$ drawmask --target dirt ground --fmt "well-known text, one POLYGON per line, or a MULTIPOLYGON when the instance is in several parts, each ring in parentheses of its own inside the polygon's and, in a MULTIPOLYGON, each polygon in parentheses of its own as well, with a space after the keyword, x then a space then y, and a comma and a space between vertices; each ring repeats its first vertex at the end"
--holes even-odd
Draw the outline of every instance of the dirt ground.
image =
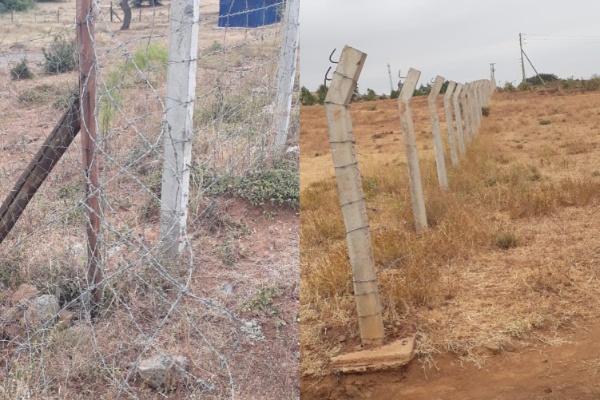
MULTIPOLYGON (((599 267, 600 207, 594 202, 584 207, 568 206, 544 216, 513 219, 499 213, 492 219, 505 222, 521 240, 520 246, 506 251, 490 246, 453 263, 442 277, 454 286, 454 294, 438 303, 411 311, 404 328, 385 322, 387 340, 406 334, 418 332, 417 338, 427 345, 429 357, 415 359, 402 371, 344 376, 328 370, 320 377, 304 370, 301 383, 302 399, 372 398, 445 399, 597 399, 600 395, 597 374, 600 367, 600 351, 595 344, 600 334, 600 314, 597 310, 600 297, 599 267), (497 347, 485 345, 486 337, 492 342, 500 341, 504 346, 497 347), (532 280, 532 270, 542 278, 532 280)), ((555 88, 550 91, 495 93, 489 117, 484 118, 480 135, 491 143, 502 163, 533 165, 544 180, 555 182, 565 177, 593 183, 600 176, 598 142, 600 131, 600 97, 598 93, 564 92, 555 88)), ((352 103, 352 118, 361 170, 375 166, 400 164, 404 159, 396 100, 352 103)), ((318 182, 334 180, 334 175, 323 108, 312 106, 301 109, 301 183, 303 190, 318 182)), ((350 319, 347 329, 327 323, 321 337, 329 356, 356 350, 358 343, 354 322, 350 319), (341 335, 345 338, 342 343, 335 339, 341 335)), ((425 97, 413 98, 412 107, 421 163, 433 158, 433 149, 425 97)), ((440 109, 440 121, 445 119, 440 109)))

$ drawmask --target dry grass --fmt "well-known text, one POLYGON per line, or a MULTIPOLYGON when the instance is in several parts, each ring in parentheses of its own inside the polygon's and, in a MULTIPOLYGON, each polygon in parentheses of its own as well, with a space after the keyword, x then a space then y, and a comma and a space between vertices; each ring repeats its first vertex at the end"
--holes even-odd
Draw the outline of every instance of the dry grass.
MULTIPOLYGON (((531 149, 513 150, 508 143, 535 128, 538 111, 548 105, 528 106, 526 113, 514 115, 523 121, 516 124, 506 111, 534 94, 502 95, 492 105, 493 112, 485 119, 482 134, 474 140, 458 168, 449 172, 450 191, 439 191, 426 128, 418 137, 430 229, 420 234, 415 234, 409 199, 406 166, 397 154, 401 149, 395 135, 366 135, 370 131, 392 131, 395 101, 379 102, 376 109, 389 111, 379 119, 390 123, 370 122, 362 118, 363 104, 353 105, 353 116, 371 230, 373 249, 379 279, 387 339, 416 332, 418 353, 422 360, 431 360, 436 351, 450 351, 480 364, 489 348, 512 340, 524 347, 531 336, 553 345, 562 342, 557 332, 580 316, 590 316, 590 310, 580 307, 586 301, 596 302, 596 272, 588 279, 593 264, 589 258, 591 250, 578 253, 582 245, 573 243, 566 237, 600 205, 600 181, 590 178, 586 168, 589 160, 559 159, 563 153, 556 143, 530 138, 531 149), (534 158, 542 151, 541 161, 534 158), (375 141, 385 141, 384 148, 375 141)), ((328 356, 351 350, 359 341, 343 227, 334 180, 318 181, 316 171, 326 177, 328 161, 309 152, 302 153, 301 171, 308 172, 301 198, 301 317, 302 373, 308 375, 325 373, 328 356), (350 340, 339 341, 340 335, 350 340)), ((323 130, 324 120, 318 125, 320 110, 309 107, 303 109, 301 124, 301 145, 310 140, 312 148, 323 145, 327 138, 317 139, 312 132, 323 130), (302 133, 309 131, 308 138, 302 138, 302 133)), ((568 104, 562 98, 555 101, 575 113, 590 97, 573 95, 568 104)), ((424 104, 415 102, 415 126, 427 126, 424 104)), ((584 126, 570 125, 580 141, 589 143, 584 126)), ((585 235, 588 243, 597 228, 585 235)), ((545 97, 544 103, 552 103, 556 99, 545 97)))

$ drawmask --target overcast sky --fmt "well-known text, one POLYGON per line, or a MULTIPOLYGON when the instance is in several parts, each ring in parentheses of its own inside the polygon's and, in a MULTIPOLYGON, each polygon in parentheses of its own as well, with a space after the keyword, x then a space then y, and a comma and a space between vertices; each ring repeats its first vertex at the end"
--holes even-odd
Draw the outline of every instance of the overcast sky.
MULTIPOLYGON (((540 73, 553 73, 561 77, 589 78, 594 73, 600 74, 600 0, 344 0, 300 0, 300 62, 301 84, 314 91, 321 83, 329 65, 328 56, 334 48, 338 49, 334 57, 335 61, 345 44, 367 53, 367 59, 359 81, 359 89, 362 94, 370 87, 379 93, 389 93, 390 87, 387 64, 391 65, 393 81, 396 86, 399 68, 404 76, 410 66, 422 72, 419 84, 429 82, 436 74, 458 82, 489 78, 491 62, 496 63, 496 81, 502 85, 508 81, 518 84, 521 80, 520 54, 518 36, 520 32, 525 34, 524 50, 540 73)), ((525 60, 527 77, 535 73, 525 60)))

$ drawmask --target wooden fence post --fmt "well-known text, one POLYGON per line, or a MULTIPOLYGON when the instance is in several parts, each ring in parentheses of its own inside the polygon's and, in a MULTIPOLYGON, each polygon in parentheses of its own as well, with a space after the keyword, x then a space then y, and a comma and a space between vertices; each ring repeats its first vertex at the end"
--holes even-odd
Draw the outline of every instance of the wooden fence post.
POLYGON ((398 102, 401 126, 409 176, 409 184, 411 199, 411 205, 415 221, 416 232, 420 232, 428 227, 426 213, 422 183, 416 142, 412 117, 410 109, 410 101, 413 95, 420 76, 420 71, 410 68, 399 95, 398 102))
POLYGON ((95 148, 97 138, 96 129, 96 119, 94 114, 96 109, 96 70, 97 66, 94 45, 94 32, 93 3, 89 0, 77 0, 76 17, 77 25, 77 43, 79 59, 79 91, 82 114, 81 129, 82 155, 84 170, 87 216, 88 284, 93 285, 91 292, 94 305, 100 304, 102 299, 102 289, 101 284, 103 277, 101 266, 101 254, 99 241, 100 229, 99 184, 97 154, 95 148))
POLYGON ((75 138, 80 129, 81 114, 79 97, 76 97, 56 125, 36 154, 25 169, 0 207, 0 244, 4 240, 12 229, 39 188, 75 138))
POLYGON ((276 133, 274 145, 274 151, 277 156, 283 154, 288 136, 288 132, 292 100, 292 94, 296 74, 298 46, 299 35, 298 34, 299 0, 287 0, 285 8, 283 27, 283 36, 281 46, 277 77, 277 91, 275 101, 274 126, 276 133))
POLYGON ((456 123, 457 132, 459 148, 461 155, 465 155, 465 147, 463 130, 461 114, 459 101, 459 97, 464 88, 463 84, 458 83, 454 92, 453 99, 454 111, 456 123))
POLYGON ((428 104, 430 115, 434 145, 434 150, 439 184, 442 189, 447 189, 448 185, 447 172, 445 162, 444 149, 440 126, 437 106, 436 101, 445 79, 441 76, 437 76, 428 97, 428 104))
POLYGON ((384 337, 383 321, 377 279, 373 257, 365 201, 354 143, 354 139, 349 108, 350 101, 367 55, 346 45, 343 50, 325 100, 325 109, 340 201, 346 229, 346 236, 353 276, 353 283, 362 345, 382 345, 384 337))
POLYGON ((185 246, 186 229, 189 195, 189 182, 191 159, 196 80, 199 22, 199 0, 175 0, 171 2, 174 18, 170 20, 167 74, 167 90, 165 110, 165 118, 163 122, 163 164, 161 196, 160 239, 166 255, 173 257, 179 255, 185 246))
POLYGON ((451 160, 453 167, 457 166, 459 161, 456 146, 454 135, 453 122, 452 110, 451 99, 456 86, 456 83, 451 80, 448 84, 444 98, 444 105, 447 128, 450 148, 451 160))

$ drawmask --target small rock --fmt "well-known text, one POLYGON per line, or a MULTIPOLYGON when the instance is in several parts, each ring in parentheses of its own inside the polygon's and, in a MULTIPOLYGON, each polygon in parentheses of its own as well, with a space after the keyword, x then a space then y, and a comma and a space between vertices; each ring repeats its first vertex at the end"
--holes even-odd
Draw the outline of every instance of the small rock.
POLYGON ((57 327, 62 330, 72 326, 74 317, 74 313, 71 312, 66 310, 61 310, 58 316, 58 318, 57 327))
POLYGON ((247 334, 248 338, 252 341, 262 341, 266 339, 262 331, 262 329, 260 324, 257 320, 253 319, 249 321, 245 321, 241 327, 241 331, 247 334))
POLYGON ((189 368, 189 361, 186 357, 163 354, 141 361, 138 367, 138 372, 142 380, 148 385, 154 389, 164 389, 168 390, 173 389, 176 385, 178 380, 185 376, 189 368))
POLYGON ((297 145, 289 147, 288 148, 286 151, 286 153, 299 153, 299 146, 297 145))
POLYGON ((338 337, 338 341, 341 343, 345 342, 347 339, 345 335, 339 335, 338 337))
POLYGON ((44 325, 48 327, 54 325, 59 309, 59 305, 56 296, 52 295, 43 295, 34 299, 31 303, 25 314, 25 321, 28 328, 36 331, 44 325))
POLYGON ((37 296, 38 292, 37 288, 31 285, 27 284, 22 284, 15 292, 11 297, 11 305, 14 306, 22 302, 23 301, 28 300, 37 296))
POLYGON ((513 343, 512 341, 508 340, 504 340, 499 343, 500 348, 505 352, 514 352, 518 349, 517 348, 513 343))
POLYGON ((231 284, 227 284, 222 287, 221 292, 226 295, 229 295, 233 293, 233 285, 231 284))

